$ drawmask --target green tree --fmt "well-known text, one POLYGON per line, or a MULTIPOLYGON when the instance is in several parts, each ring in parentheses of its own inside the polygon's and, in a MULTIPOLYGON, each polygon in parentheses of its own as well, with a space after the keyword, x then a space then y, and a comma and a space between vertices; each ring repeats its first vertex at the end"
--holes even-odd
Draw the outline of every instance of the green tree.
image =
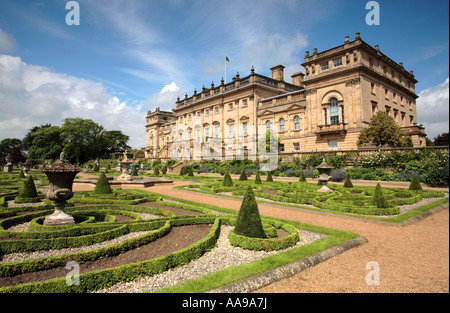
POLYGON ((34 131, 27 134, 24 140, 26 140, 28 148, 28 159, 57 159, 62 150, 63 142, 63 138, 61 135, 61 129, 57 126, 52 126, 49 124, 39 127, 34 131))
POLYGON ((269 171, 267 175, 266 182, 273 182, 273 180, 271 172, 269 171))
POLYGON ((26 159, 23 149, 21 140, 16 138, 5 138, 7 139, 3 139, 0 143, 0 163, 5 163, 5 157, 9 154, 12 158, 12 163, 24 162, 26 159))
POLYGON ((391 117, 384 111, 380 111, 371 117, 370 122, 368 127, 363 130, 360 134, 358 138, 357 145, 359 146, 366 143, 370 143, 376 146, 380 146, 387 145, 391 147, 406 147, 410 145, 411 140, 406 139, 408 138, 404 133, 399 125, 395 121, 392 117, 391 117))
POLYGON ((103 135, 105 130, 103 126, 99 125, 90 119, 74 118, 66 118, 61 128, 61 136, 64 138, 63 147, 66 152, 66 158, 70 161, 83 163, 90 159, 94 159, 100 156, 107 145, 107 144, 103 135))
POLYGON ((113 153, 122 151, 127 150, 128 152, 131 148, 131 147, 127 145, 127 143, 130 137, 122 133, 122 131, 117 130, 114 130, 110 131, 104 131, 103 135, 105 142, 105 146, 103 152, 103 156, 106 157, 112 154, 113 153))
POLYGON ((259 212, 257 203, 252 189, 250 185, 248 186, 237 217, 234 231, 237 234, 244 236, 255 238, 265 238, 265 234, 263 228, 261 218, 259 212))

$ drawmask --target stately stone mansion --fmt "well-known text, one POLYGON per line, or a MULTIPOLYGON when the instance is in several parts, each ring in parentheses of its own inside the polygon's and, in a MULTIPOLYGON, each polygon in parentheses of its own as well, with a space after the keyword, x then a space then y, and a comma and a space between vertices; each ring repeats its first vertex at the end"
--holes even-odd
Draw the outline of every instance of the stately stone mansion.
POLYGON ((209 88, 203 87, 201 91, 195 90, 192 96, 177 100, 172 112, 162 111, 158 108, 153 112, 149 111, 146 120, 146 158, 159 158, 180 157, 187 159, 206 157, 222 158, 236 156, 253 156, 257 154, 256 138, 262 138, 268 129, 278 135, 278 153, 287 154, 318 151, 323 152, 335 150, 358 150, 356 142, 361 131, 368 126, 371 116, 380 110, 386 111, 412 139, 415 147, 426 145, 423 127, 417 125, 415 79, 413 72, 405 69, 402 62, 397 63, 381 52, 379 46, 372 47, 361 39, 358 32, 352 42, 347 35, 343 44, 321 52, 315 48, 312 54, 306 50, 303 66, 304 72, 299 71, 291 76, 291 82, 285 81, 283 65, 272 66, 272 77, 261 76, 252 68, 249 75, 242 77, 238 74, 228 84, 223 81, 216 87, 213 82, 209 88))

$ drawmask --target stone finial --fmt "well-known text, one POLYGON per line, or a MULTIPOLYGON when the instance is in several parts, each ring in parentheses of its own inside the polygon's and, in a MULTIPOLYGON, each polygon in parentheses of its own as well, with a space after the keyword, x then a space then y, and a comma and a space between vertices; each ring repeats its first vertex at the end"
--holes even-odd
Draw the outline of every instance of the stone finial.
POLYGON ((349 36, 345 36, 345 43, 348 43, 349 41, 349 36))
POLYGON ((309 51, 305 51, 305 58, 309 57, 309 51))
POLYGON ((313 54, 317 54, 318 51, 317 48, 314 48, 313 50, 313 54))
POLYGON ((404 62, 399 62, 400 67, 403 68, 404 68, 403 63, 404 62))
POLYGON ((356 32, 355 36, 355 40, 361 39, 360 38, 360 32, 356 32))
POLYGON ((378 43, 376 46, 375 44, 375 49, 378 51, 380 51, 378 43))

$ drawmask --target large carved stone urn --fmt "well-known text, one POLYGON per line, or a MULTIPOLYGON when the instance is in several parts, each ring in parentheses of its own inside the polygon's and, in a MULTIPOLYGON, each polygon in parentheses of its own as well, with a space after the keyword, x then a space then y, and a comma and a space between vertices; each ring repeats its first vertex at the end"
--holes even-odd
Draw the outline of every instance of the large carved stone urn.
POLYGON ((81 170, 73 165, 68 161, 64 159, 64 154, 61 154, 60 160, 55 161, 54 163, 46 167, 42 171, 47 175, 49 182, 49 189, 46 195, 48 199, 54 201, 55 209, 54 213, 44 219, 44 225, 51 226, 74 224, 74 219, 70 214, 65 213, 64 209, 67 201, 73 197, 72 186, 74 178, 81 170))

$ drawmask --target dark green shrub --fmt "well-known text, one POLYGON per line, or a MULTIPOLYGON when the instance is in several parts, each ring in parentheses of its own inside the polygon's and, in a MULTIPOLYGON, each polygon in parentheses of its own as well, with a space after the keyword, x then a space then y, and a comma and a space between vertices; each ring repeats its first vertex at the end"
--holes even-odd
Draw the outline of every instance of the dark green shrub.
POLYGON ((346 174, 344 184, 343 186, 346 188, 352 188, 353 186, 351 179, 351 175, 350 174, 346 174))
POLYGON ((93 169, 94 172, 98 172, 99 170, 99 165, 98 167, 97 163, 95 163, 93 169))
POLYGON ((154 169, 154 175, 160 175, 159 166, 155 166, 154 169))
POLYGON ((262 223, 259 212, 257 203, 255 199, 253 191, 251 187, 252 186, 248 186, 242 203, 240 208, 236 222, 235 230, 234 230, 236 234, 248 237, 257 238, 265 238, 265 234, 263 228, 262 223))
POLYGON ((244 170, 242 170, 239 178, 239 181, 243 181, 247 180, 247 176, 244 170))
POLYGON ((267 175, 266 182, 273 182, 273 180, 271 172, 269 171, 267 175))
POLYGON ((167 172, 167 166, 164 166, 161 171, 162 174, 166 174, 167 172))
POLYGON ((256 175, 255 180, 255 184, 262 184, 262 183, 259 172, 257 172, 256 175))
POLYGON ((304 171, 301 171, 299 179, 299 182, 306 182, 305 174, 304 171))
POLYGON ((138 167, 137 166, 133 166, 133 168, 131 176, 138 176, 139 175, 138 172, 138 167))
POLYGON ((21 170, 18 177, 21 178, 25 178, 25 176, 23 170, 21 170))
POLYGON ((378 183, 375 189, 374 196, 373 194, 372 200, 372 204, 376 206, 378 208, 386 208, 388 207, 388 203, 382 189, 380 184, 378 183))
POLYGON ((189 167, 188 172, 188 176, 194 176, 193 172, 193 168, 191 167, 189 167))
POLYGON ((16 199, 17 202, 39 202, 40 200, 39 196, 38 196, 34 182, 34 181, 31 175, 30 175, 24 185, 21 193, 16 199))
POLYGON ((101 173, 93 192, 95 194, 108 194, 112 193, 112 190, 109 183, 107 178, 105 174, 103 173, 101 173))
POLYGON ((227 170, 224 176, 223 182, 223 186, 233 186, 233 183, 230 175, 228 170, 227 170))
POLYGON ((417 176, 413 176, 413 177, 410 184, 409 189, 410 190, 423 190, 421 185, 417 176))

